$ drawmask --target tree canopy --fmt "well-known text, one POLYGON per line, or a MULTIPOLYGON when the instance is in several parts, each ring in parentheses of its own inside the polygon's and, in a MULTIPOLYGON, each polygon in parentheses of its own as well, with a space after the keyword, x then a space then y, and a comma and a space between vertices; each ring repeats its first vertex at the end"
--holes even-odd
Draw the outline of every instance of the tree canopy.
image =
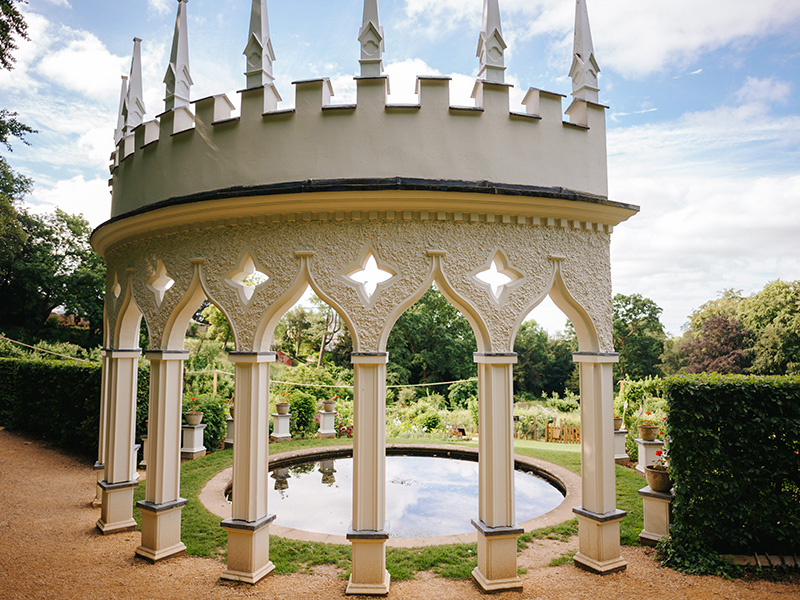
POLYGON ((660 374, 661 355, 664 351, 665 332, 659 318, 663 311, 654 301, 639 294, 626 295, 616 294, 613 298, 613 338, 615 349, 620 354, 619 362, 615 367, 615 379, 639 379, 660 374))

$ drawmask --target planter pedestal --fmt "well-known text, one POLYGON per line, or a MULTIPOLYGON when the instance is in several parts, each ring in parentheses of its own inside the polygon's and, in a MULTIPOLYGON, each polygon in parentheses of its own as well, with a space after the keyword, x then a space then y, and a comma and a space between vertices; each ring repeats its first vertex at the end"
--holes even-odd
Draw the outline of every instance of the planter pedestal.
POLYGON ((644 475, 644 467, 654 465, 657 458, 656 452, 659 450, 663 450, 664 442, 659 440, 651 441, 647 441, 640 439, 636 439, 635 442, 638 446, 638 461, 636 469, 640 474, 644 475))
POLYGON ((272 413, 273 423, 273 432, 269 439, 278 442, 287 441, 291 440, 290 425, 290 420, 291 414, 284 414, 272 413))
POLYGON ((629 460, 626 450, 625 442, 628 431, 624 429, 614 430, 614 455, 615 463, 619 464, 623 464, 629 460))
POLYGON ((206 456, 206 449, 203 443, 203 434, 206 424, 198 425, 182 425, 182 437, 181 458, 191 460, 206 456))
POLYGON ((148 435, 141 435, 142 445, 143 450, 142 455, 142 459, 139 463, 139 469, 146 469, 147 465, 148 447, 148 435))
POLYGON ((643 500, 643 512, 644 528, 638 538, 640 543, 644 545, 655 546, 661 538, 669 535, 670 509, 670 505, 674 497, 673 492, 663 493, 653 491, 648 485, 637 492, 643 500))
POLYGON ((227 449, 233 447, 234 441, 234 421, 233 417, 227 417, 226 424, 226 435, 224 443, 224 447, 227 449))
POLYGON ((322 438, 336 438, 335 423, 336 411, 329 411, 319 410, 320 418, 320 426, 317 437, 322 438))

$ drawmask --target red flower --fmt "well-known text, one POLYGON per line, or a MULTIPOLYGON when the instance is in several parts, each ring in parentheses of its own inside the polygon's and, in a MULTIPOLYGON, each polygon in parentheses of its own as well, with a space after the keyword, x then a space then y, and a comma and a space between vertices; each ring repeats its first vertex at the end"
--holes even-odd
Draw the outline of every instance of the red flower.
POLYGON ((663 451, 661 450, 657 450, 656 453, 656 455, 660 457, 661 455, 662 457, 663 451))

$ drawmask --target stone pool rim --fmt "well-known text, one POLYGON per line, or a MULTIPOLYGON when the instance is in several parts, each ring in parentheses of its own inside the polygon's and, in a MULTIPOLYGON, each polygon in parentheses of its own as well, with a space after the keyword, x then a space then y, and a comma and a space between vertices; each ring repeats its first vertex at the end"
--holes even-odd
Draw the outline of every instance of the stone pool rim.
MULTIPOLYGON (((546 461, 514 453, 514 469, 532 473, 546 480, 563 494, 564 498, 558 506, 544 514, 518 524, 526 532, 571 520, 574 516, 572 510, 576 506, 581 506, 581 480, 579 475, 565 468, 546 461)), ((386 444, 386 456, 428 456, 477 462, 479 455, 478 448, 437 444, 386 444)), ((315 461, 340 458, 351 458, 353 453, 352 445, 307 448, 269 455, 268 469, 283 468, 315 461)), ((200 492, 199 498, 206 508, 223 519, 231 517, 231 506, 225 501, 224 493, 232 478, 232 467, 228 467, 210 479, 200 492)), ((318 533, 279 525, 280 514, 270 526, 270 534, 294 540, 336 544, 349 544, 344 531, 342 535, 318 533)), ((388 538, 386 547, 414 547, 477 542, 477 534, 473 532, 452 535, 408 538, 388 538)))

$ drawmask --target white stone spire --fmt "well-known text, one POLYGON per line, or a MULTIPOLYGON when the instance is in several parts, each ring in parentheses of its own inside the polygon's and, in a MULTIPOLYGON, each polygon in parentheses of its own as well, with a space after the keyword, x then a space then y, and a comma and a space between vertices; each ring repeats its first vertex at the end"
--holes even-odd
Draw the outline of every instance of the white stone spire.
POLYGON ((130 75, 127 82, 127 92, 124 107, 125 116, 124 133, 127 134, 144 121, 145 109, 143 94, 142 72, 141 49, 141 44, 142 40, 139 38, 134 38, 134 46, 132 58, 130 75))
POLYGON ((478 42, 477 55, 480 60, 480 67, 477 79, 497 83, 504 83, 504 52, 507 47, 502 36, 502 29, 499 8, 499 0, 484 0, 483 11, 482 28, 478 42))
POLYGON ((364 5, 362 26, 358 38, 361 48, 361 56, 360 61, 361 69, 361 76, 379 76, 383 75, 382 56, 384 49, 384 32, 380 24, 377 0, 365 0, 364 5))
POLYGON ((247 70, 245 74, 247 78, 247 88, 254 88, 272 84, 274 80, 273 71, 273 64, 275 56, 271 42, 269 27, 267 4, 267 0, 252 0, 251 14, 248 41, 244 51, 247 61, 247 70))
POLYGON ((126 105, 128 86, 128 76, 122 76, 121 90, 120 95, 117 127, 116 127, 114 134, 114 142, 116 146, 124 136, 127 113, 126 105))
POLYGON ((598 103, 598 74, 600 70, 595 58, 589 22, 586 0, 576 0, 576 9, 573 58, 570 74, 573 84, 572 96, 577 100, 583 100, 598 103))
POLYGON ((189 64, 188 38, 186 5, 189 0, 178 0, 178 9, 169 66, 165 75, 164 82, 166 86, 165 108, 167 110, 190 105, 190 90, 193 83, 190 75, 189 64))

